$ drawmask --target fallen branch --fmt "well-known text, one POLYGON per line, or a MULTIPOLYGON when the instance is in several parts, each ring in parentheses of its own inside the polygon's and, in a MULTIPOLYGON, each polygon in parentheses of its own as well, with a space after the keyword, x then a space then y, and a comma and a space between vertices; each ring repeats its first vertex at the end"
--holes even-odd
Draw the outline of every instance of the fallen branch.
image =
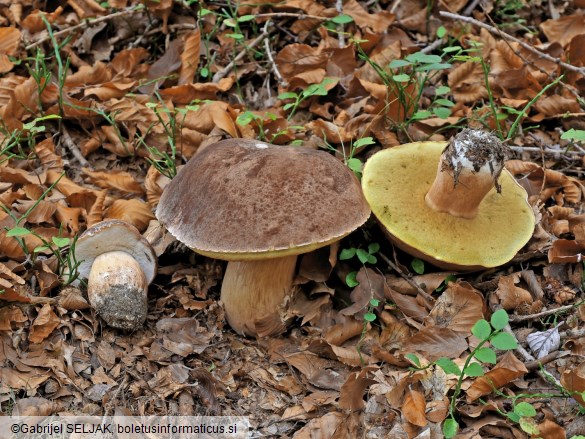
POLYGON ((551 309, 534 314, 522 315, 518 315, 510 316, 509 321, 514 323, 531 320, 535 320, 554 314, 567 311, 573 309, 577 306, 573 304, 574 305, 568 305, 557 308, 551 309))
POLYGON ((62 143, 71 153, 78 161, 82 166, 92 169, 94 168, 90 164, 85 158, 71 137, 67 129, 63 123, 61 126, 61 137, 62 143))
POLYGON ((585 68, 580 68, 564 62, 557 58, 551 56, 537 49, 521 40, 502 31, 492 26, 472 18, 461 15, 443 11, 438 12, 443 17, 449 18, 460 21, 466 22, 485 29, 491 33, 504 39, 515 42, 527 50, 540 57, 556 64, 566 69, 580 74, 585 75, 585 68))

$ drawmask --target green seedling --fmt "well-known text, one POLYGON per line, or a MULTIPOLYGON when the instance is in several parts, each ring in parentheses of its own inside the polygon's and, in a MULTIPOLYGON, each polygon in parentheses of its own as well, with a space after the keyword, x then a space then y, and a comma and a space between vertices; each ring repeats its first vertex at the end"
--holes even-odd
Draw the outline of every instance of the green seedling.
MULTIPOLYGON (((514 336, 504 330, 508 324, 509 318, 505 310, 499 310, 493 313, 489 322, 483 319, 475 323, 471 330, 472 334, 480 341, 466 358, 462 369, 451 359, 442 357, 431 364, 440 367, 445 373, 457 375, 458 379, 454 392, 450 399, 449 414, 443 425, 443 433, 446 438, 451 439, 457 434, 459 427, 456 417, 456 404, 462 389, 464 377, 479 377, 484 375, 482 364, 496 364, 496 350, 512 350, 517 348, 518 344, 514 336)), ((422 368, 420 360, 415 354, 407 354, 406 357, 415 364, 417 368, 422 368)))
POLYGON ((7 237, 13 237, 33 264, 39 252, 49 250, 55 257, 58 264, 58 276, 65 277, 64 284, 67 285, 74 281, 78 276, 77 269, 80 263, 75 259, 75 247, 77 236, 72 241, 68 238, 60 236, 53 237, 49 240, 29 229, 21 225, 35 208, 48 194, 60 180, 64 174, 63 172, 58 179, 46 189, 38 200, 20 217, 16 217, 12 211, 6 206, 0 203, 0 207, 11 217, 15 224, 12 228, 5 227, 7 237), (24 241, 23 237, 30 234, 42 241, 42 245, 30 250, 24 241))
MULTIPOLYGON (((377 243, 372 243, 368 245, 367 250, 353 247, 341 250, 339 257, 340 260, 348 260, 357 257, 363 267, 367 263, 372 264, 372 265, 377 263, 377 259, 375 255, 380 249, 380 245, 377 243)), ((351 271, 346 277, 345 282, 350 287, 356 287, 359 283, 356 278, 358 271, 351 271)))
POLYGON ((278 95, 278 99, 283 100, 293 100, 287 103, 283 106, 284 111, 289 111, 288 121, 293 117, 301 103, 302 103, 309 98, 315 96, 326 96, 328 92, 327 85, 334 83, 336 80, 329 78, 325 78, 320 84, 312 84, 300 92, 285 92, 278 95))

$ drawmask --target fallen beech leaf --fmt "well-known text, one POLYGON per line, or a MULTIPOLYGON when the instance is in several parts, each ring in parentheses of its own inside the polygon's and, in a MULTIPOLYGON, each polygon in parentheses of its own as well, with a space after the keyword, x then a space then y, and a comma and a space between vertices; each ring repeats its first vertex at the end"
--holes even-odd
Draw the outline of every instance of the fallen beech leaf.
POLYGON ((448 328, 456 332, 464 334, 469 334, 472 326, 479 320, 484 318, 483 309, 483 296, 469 284, 466 282, 461 282, 455 283, 451 282, 444 292, 438 299, 425 322, 425 326, 434 326, 448 328))
MULTIPOLYGON (((0 331, 8 331, 12 330, 12 323, 22 323, 28 321, 28 317, 24 315, 22 311, 19 307, 11 306, 5 306, 0 308, 0 331)), ((2 298, 2 294, 0 294, 0 298, 2 298)))
MULTIPOLYGON (((347 417, 347 415, 339 412, 331 412, 321 417, 313 419, 295 433, 294 438, 297 439, 330 439, 334 437, 343 421, 343 419, 347 417)), ((353 436, 345 436, 349 438, 353 436)))
POLYGON ((580 364, 576 367, 569 367, 562 373, 561 378, 561 382, 564 387, 571 392, 574 392, 572 396, 576 400, 583 406, 585 406, 585 400, 583 396, 583 392, 585 392, 585 362, 580 364))
POLYGON ((351 16, 359 27, 368 27, 376 33, 382 33, 386 32, 388 28, 395 20, 395 14, 383 10, 372 14, 368 13, 366 9, 355 0, 348 0, 343 3, 343 13, 351 16))
POLYGON ((9 71, 13 68, 14 64, 9 60, 8 55, 15 55, 21 40, 21 32, 17 28, 11 27, 2 27, 0 30, 0 73, 5 73, 9 71))
POLYGON ((37 317, 32 324, 31 330, 29 334, 29 341, 32 343, 40 343, 50 335, 60 324, 60 319, 53 311, 49 304, 45 304, 40 310, 37 317))
POLYGON ((90 181, 97 186, 103 189, 115 189, 124 193, 139 194, 143 194, 144 191, 142 187, 128 172, 111 170, 107 171, 92 171, 84 167, 82 170, 84 174, 88 176, 90 181))
POLYGON ((114 201, 110 207, 105 211, 105 218, 110 219, 119 219, 130 223, 136 227, 141 233, 147 229, 149 222, 155 218, 155 217, 149 204, 138 199, 133 199, 127 200, 119 199, 114 201))
POLYGON ((483 70, 480 64, 475 62, 466 62, 452 69, 448 75, 448 84, 451 89, 456 102, 467 103, 474 102, 483 98, 487 97, 487 88, 486 90, 483 74, 483 70))
POLYGON ((58 404, 41 397, 32 397, 26 398, 18 399, 14 405, 12 412, 12 416, 49 416, 55 413, 58 408, 58 404))
POLYGON ((573 263, 580 262, 583 256, 581 252, 583 251, 583 247, 579 244, 572 240, 559 239, 554 241, 548 252, 548 262, 554 264, 573 263))
POLYGON ((561 322, 555 327, 543 332, 537 331, 532 333, 527 336, 526 340, 530 348, 535 355, 537 359, 540 359, 559 348, 561 339, 558 329, 562 324, 561 322))
POLYGON ((181 64, 178 81, 179 85, 185 84, 193 82, 194 76, 197 70, 199 64, 201 36, 200 30, 199 28, 183 36, 184 46, 180 54, 181 64))
POLYGON ((363 368, 360 372, 355 372, 350 374, 340 390, 339 407, 343 409, 352 411, 357 410, 362 410, 366 405, 363 398, 366 388, 371 385, 376 383, 376 381, 367 377, 368 373, 376 369, 377 368, 371 366, 363 368))
POLYGON ((278 53, 275 60, 276 64, 284 78, 289 81, 294 77, 305 72, 326 67, 327 59, 327 55, 312 47, 304 44, 288 44, 278 53))
POLYGON ((455 358, 462 354, 468 347, 468 345, 464 335, 456 332, 449 328, 431 327, 425 327, 417 333, 408 341, 404 347, 404 352, 419 352, 429 361, 434 361, 441 357, 447 356, 450 358, 455 358))
POLYGON ((406 393, 402 407, 402 413, 407 421, 415 425, 422 427, 426 426, 428 422, 425 416, 426 407, 426 403, 424 395, 418 391, 410 389, 406 393))
POLYGON ((583 30, 585 27, 585 15, 581 14, 574 14, 572 15, 564 16, 557 19, 547 20, 541 23, 540 26, 550 42, 559 42, 564 48, 569 44, 573 37, 584 33, 583 30))
POLYGON ((494 368, 488 372, 483 376, 477 378, 466 392, 467 396, 467 402, 470 403, 482 396, 492 393, 494 388, 499 388, 522 376, 528 372, 523 362, 519 361, 509 350, 504 355, 494 368))
POLYGON ((499 299, 503 309, 508 310, 513 310, 523 304, 530 304, 533 302, 532 295, 526 290, 515 285, 519 280, 519 275, 511 275, 509 276, 501 276, 498 281, 498 287, 495 293, 499 299))

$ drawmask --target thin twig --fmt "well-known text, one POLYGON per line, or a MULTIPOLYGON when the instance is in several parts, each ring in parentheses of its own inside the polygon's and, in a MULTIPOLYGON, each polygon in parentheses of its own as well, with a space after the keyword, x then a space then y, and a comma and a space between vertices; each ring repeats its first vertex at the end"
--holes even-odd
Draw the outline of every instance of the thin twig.
POLYGON ((585 153, 578 151, 570 151, 560 150, 548 148, 529 147, 513 146, 509 146, 508 148, 513 151, 518 152, 536 152, 548 154, 559 155, 571 156, 578 157, 582 157, 585 153))
MULTIPOLYGON (((339 48, 343 48, 345 45, 345 38, 343 24, 342 25, 341 23, 337 25, 338 38, 339 44, 339 48)), ((340 16, 343 12, 343 0, 336 0, 336 8, 337 11, 340 16)))
MULTIPOLYGON (((76 30, 92 27, 102 22, 111 20, 118 17, 135 13, 144 10, 144 6, 142 4, 104 16, 93 19, 85 20, 78 24, 62 30, 52 33, 55 38, 77 31, 76 30)), ((26 46, 25 50, 29 50, 34 48, 51 39, 51 38, 48 34, 39 40, 26 46)))
POLYGON ((540 57, 556 64, 566 69, 580 74, 585 75, 585 69, 568 64, 537 49, 521 40, 502 31, 492 26, 472 18, 461 15, 443 11, 440 11, 439 14, 444 17, 469 23, 487 30, 491 33, 507 40, 514 41, 527 50, 540 57))
POLYGON ((90 164, 85 158, 82 154, 78 147, 71 137, 67 129, 63 123, 61 126, 61 135, 62 133, 61 139, 63 144, 72 154, 79 162, 83 167, 87 167, 93 170, 93 168, 90 164))
POLYGON ((585 329, 580 329, 576 330, 570 330, 564 331, 560 333, 561 338, 578 338, 585 337, 585 329))
MULTIPOLYGON (((270 39, 266 38, 264 41, 265 49, 266 53, 271 65, 273 73, 276 76, 283 88, 287 88, 287 81, 283 77, 279 70, 273 57, 272 52, 270 45, 270 39)), ((268 32, 267 27, 271 21, 269 19, 264 26, 263 32, 268 32)))
POLYGON ((410 285, 417 290, 418 293, 431 305, 435 304, 435 299, 430 295, 419 285, 411 278, 406 274, 394 263, 387 257, 383 254, 379 252, 378 255, 395 271, 410 285))
POLYGON ((524 321, 535 320, 554 314, 566 311, 570 311, 570 310, 575 308, 576 305, 570 305, 562 306, 558 308, 551 309, 534 314, 524 315, 514 315, 509 318, 510 322, 515 323, 524 321))
POLYGON ((271 13, 263 13, 254 15, 257 18, 271 18, 286 17, 290 17, 300 19, 313 19, 321 21, 327 21, 332 19, 332 17, 328 17, 311 15, 302 13, 278 12, 273 12, 271 13))
MULTIPOLYGON (((234 67, 246 54, 248 50, 241 50, 238 54, 231 62, 220 71, 216 73, 213 77, 212 82, 216 83, 227 75, 234 67)), ((258 45, 268 36, 270 32, 265 27, 262 33, 257 37, 245 48, 249 50, 254 48, 258 45)))

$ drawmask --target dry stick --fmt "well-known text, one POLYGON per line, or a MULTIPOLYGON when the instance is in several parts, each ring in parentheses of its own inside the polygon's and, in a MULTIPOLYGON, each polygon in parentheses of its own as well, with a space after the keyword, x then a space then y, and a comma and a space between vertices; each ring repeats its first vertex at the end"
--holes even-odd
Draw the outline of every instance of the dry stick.
MULTIPOLYGON (((338 24, 337 27, 338 35, 339 47, 342 48, 345 46, 345 40, 343 24, 338 24)), ((343 13, 343 0, 336 0, 336 9, 339 15, 343 13)))
MULTIPOLYGON (((278 68, 273 57, 271 48, 270 47, 270 41, 267 37, 264 41, 266 53, 271 65, 273 73, 276 76, 283 88, 286 88, 288 85, 287 81, 283 77, 278 68)), ((267 21, 263 31, 267 31, 267 26, 270 21, 267 21)))
MULTIPOLYGON (((238 54, 229 64, 220 71, 216 73, 213 77, 212 82, 216 83, 227 75, 234 67, 246 54, 248 50, 241 50, 238 54)), ((255 48, 264 39, 269 35, 269 31, 267 31, 267 27, 265 25, 263 32, 245 48, 249 50, 255 48)))
POLYGON ((516 315, 509 318, 510 322, 515 323, 530 320, 535 320, 550 315, 561 312, 568 311, 575 308, 577 306, 573 304, 574 305, 568 305, 553 309, 546 310, 539 313, 526 315, 516 315))
POLYGON ((585 337, 585 329, 580 329, 576 330, 570 330, 564 331, 560 333, 561 338, 578 338, 585 337))
POLYGON ((71 137, 67 129, 63 123, 61 126, 62 135, 61 138, 63 142, 62 142, 65 146, 79 162, 82 166, 87 167, 94 169, 85 158, 71 137))
MULTIPOLYGON (((100 23, 106 21, 122 16, 132 14, 144 10, 144 8, 142 5, 138 5, 138 6, 127 9, 120 11, 104 16, 91 20, 82 21, 82 22, 78 24, 54 33, 52 34, 55 38, 74 32, 79 29, 84 29, 95 26, 95 25, 100 23)), ((38 46, 52 38, 48 34, 46 36, 37 41, 26 46, 24 50, 29 50, 38 46)))
POLYGON ((269 18, 290 17, 300 19, 313 19, 323 21, 327 21, 332 19, 332 17, 327 17, 311 15, 306 14, 302 13, 277 12, 276 12, 271 13, 263 13, 254 15, 257 18, 269 18))
POLYGON ((568 151, 552 149, 546 147, 542 149, 537 147, 527 147, 509 146, 508 148, 513 151, 518 152, 542 152, 546 154, 561 155, 578 157, 582 157, 585 153, 585 152, 575 151, 568 151))
POLYGON ((527 50, 540 57, 556 64, 566 69, 580 74, 585 75, 585 68, 580 68, 566 63, 539 50, 517 38, 499 30, 492 26, 472 18, 457 14, 441 11, 438 13, 444 17, 469 23, 487 30, 491 33, 507 40, 514 41, 527 50))
POLYGON ((394 270, 410 285, 417 290, 418 293, 431 305, 435 303, 435 299, 425 291, 424 291, 420 285, 419 285, 406 274, 395 264, 387 257, 383 253, 378 253, 379 256, 394 270))

